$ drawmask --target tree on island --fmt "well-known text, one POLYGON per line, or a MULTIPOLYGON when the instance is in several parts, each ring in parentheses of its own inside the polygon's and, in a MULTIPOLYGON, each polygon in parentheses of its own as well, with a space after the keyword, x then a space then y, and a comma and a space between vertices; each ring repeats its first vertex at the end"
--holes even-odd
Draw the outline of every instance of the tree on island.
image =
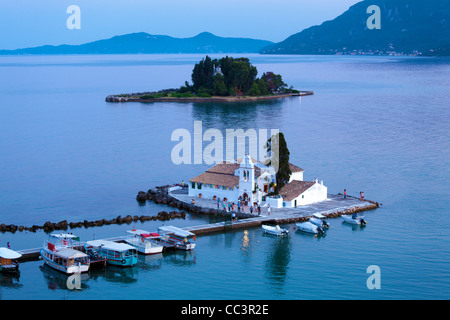
POLYGON ((274 168, 276 172, 276 180, 275 193, 278 194, 282 187, 288 183, 290 179, 292 172, 289 165, 289 157, 290 153, 285 140, 284 135, 281 131, 275 135, 273 135, 268 140, 266 144, 267 151, 270 152, 270 160, 268 164, 274 168))
POLYGON ((193 83, 191 87, 187 82, 185 86, 180 88, 180 92, 185 92, 189 91, 198 96, 209 96, 213 95, 220 96, 240 96, 245 95, 256 96, 289 92, 296 92, 291 89, 287 89, 287 85, 282 80, 282 76, 271 72, 264 73, 260 78, 257 78, 258 71, 250 62, 248 58, 237 58, 227 57, 212 60, 209 56, 207 56, 194 66, 191 78, 193 83))

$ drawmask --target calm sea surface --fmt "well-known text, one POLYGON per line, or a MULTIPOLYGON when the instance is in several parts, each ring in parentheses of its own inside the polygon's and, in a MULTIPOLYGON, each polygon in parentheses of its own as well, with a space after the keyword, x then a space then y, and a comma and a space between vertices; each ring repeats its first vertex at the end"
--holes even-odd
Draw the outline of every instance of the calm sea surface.
MULTIPOLYGON (((324 238, 319 239, 295 232, 292 224, 290 238, 266 237, 260 228, 197 237, 196 251, 188 253, 179 252, 143 258, 131 269, 108 269, 83 276, 81 290, 68 290, 67 277, 43 267, 42 260, 20 264, 21 273, 19 279, 1 276, 0 299, 358 299, 450 299, 450 219, 449 215, 450 147, 450 59, 382 57, 275 56, 250 55, 251 62, 262 72, 269 71, 282 74, 285 82, 299 89, 316 91, 314 96, 244 104, 150 103, 105 103, 106 95, 178 87, 189 79, 193 65, 203 57, 196 55, 95 55, 73 56, 0 57, 0 223, 30 226, 46 222, 94 220, 129 215, 154 215, 168 208, 150 203, 139 205, 135 199, 137 192, 159 185, 186 181, 204 171, 208 165, 174 165, 171 160, 171 134, 175 129, 184 128, 192 132, 194 120, 202 121, 203 129, 216 128, 225 133, 225 129, 279 129, 285 134, 292 162, 305 169, 305 179, 322 178, 330 193, 342 192, 345 187, 353 196, 364 190, 366 198, 382 202, 382 208, 364 214, 370 223, 363 229, 343 224, 341 218, 330 220, 332 227, 324 238), (381 289, 368 290, 366 268, 376 264, 381 270, 381 289)), ((133 227, 154 230, 163 223, 151 222, 72 230, 84 240, 122 235, 133 227)), ((12 249, 39 248, 47 236, 41 232, 0 233, 0 247, 10 242, 12 249)), ((173 220, 169 223, 180 227, 214 222, 208 217, 189 215, 185 219, 173 220)))

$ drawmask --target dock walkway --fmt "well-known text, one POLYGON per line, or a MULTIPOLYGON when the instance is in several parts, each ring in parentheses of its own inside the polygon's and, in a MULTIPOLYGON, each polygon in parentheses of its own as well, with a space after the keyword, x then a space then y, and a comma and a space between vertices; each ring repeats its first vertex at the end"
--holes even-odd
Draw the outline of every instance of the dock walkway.
MULTIPOLYGON (((268 213, 267 206, 262 206, 261 215, 253 213, 253 217, 246 218, 231 222, 231 219, 221 222, 181 228, 196 234, 205 234, 259 226, 264 223, 271 224, 275 224, 292 223, 298 221, 304 221, 314 214, 319 213, 328 217, 333 217, 352 212, 371 210, 378 208, 378 203, 366 200, 364 201, 351 197, 344 198, 339 195, 328 195, 328 199, 324 201, 305 206, 300 206, 296 208, 272 208, 270 214, 268 213)), ((37 259, 41 248, 29 249, 21 250, 17 251, 22 254, 21 260, 37 259)), ((208 199, 195 198, 197 205, 208 208, 217 208, 217 201, 208 199)), ((192 198, 182 191, 175 191, 170 193, 171 196, 183 202, 189 202, 192 198)), ((125 236, 121 236, 105 239, 106 240, 118 242, 124 241, 125 236)), ((85 242, 81 242, 74 245, 75 248, 83 249, 85 242)), ((167 244, 162 244, 165 246, 164 250, 173 248, 167 244)), ((245 208, 247 214, 249 208, 245 208)))

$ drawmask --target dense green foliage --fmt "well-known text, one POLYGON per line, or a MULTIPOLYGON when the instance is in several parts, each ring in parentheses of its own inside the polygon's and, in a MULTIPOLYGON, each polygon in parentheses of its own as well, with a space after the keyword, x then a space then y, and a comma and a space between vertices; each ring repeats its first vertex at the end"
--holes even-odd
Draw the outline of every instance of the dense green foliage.
POLYGON ((292 173, 289 164, 289 157, 290 153, 283 133, 279 132, 278 134, 272 136, 267 142, 266 146, 268 151, 271 155, 271 160, 269 164, 277 170, 276 177, 276 187, 275 193, 278 194, 282 187, 289 182, 292 173))
POLYGON ((190 91, 198 96, 214 95, 217 96, 244 96, 242 95, 256 96, 287 92, 287 85, 282 81, 282 76, 271 72, 264 73, 260 78, 257 78, 258 73, 257 68, 252 65, 248 58, 237 58, 227 57, 212 60, 209 56, 207 56, 195 65, 192 74, 192 87, 187 82, 179 90, 184 92, 190 91))

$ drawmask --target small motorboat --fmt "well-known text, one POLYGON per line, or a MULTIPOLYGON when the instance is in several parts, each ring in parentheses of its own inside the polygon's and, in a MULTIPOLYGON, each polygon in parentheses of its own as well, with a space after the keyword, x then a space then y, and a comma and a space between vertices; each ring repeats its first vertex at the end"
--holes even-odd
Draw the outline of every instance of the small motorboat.
POLYGON ((329 228, 329 224, 324 220, 321 220, 323 219, 318 217, 318 216, 322 216, 324 219, 325 217, 319 214, 317 217, 315 213, 313 216, 314 217, 310 217, 309 222, 310 222, 315 225, 321 227, 325 229, 327 229, 329 228))
POLYGON ((196 245, 195 240, 196 242, 196 235, 193 233, 174 226, 162 226, 158 228, 158 232, 161 236, 160 241, 174 247, 179 250, 184 250, 188 251, 194 249, 196 245))
POLYGON ((149 254, 154 254, 161 253, 164 247, 161 245, 160 240, 161 236, 157 233, 153 233, 143 230, 139 230, 133 229, 132 231, 126 231, 134 236, 124 238, 127 243, 135 247, 138 251, 140 253, 148 255, 149 254))
POLYGON ((297 230, 302 231, 308 233, 319 235, 324 235, 325 233, 325 229, 320 226, 318 226, 308 221, 309 222, 297 223, 296 224, 297 230))
POLYGON ((266 225, 262 225, 262 229, 263 228, 265 233, 278 236, 284 235, 288 235, 289 234, 289 230, 281 228, 279 225, 273 226, 266 225))
POLYGON ((22 254, 8 248, 3 247, 1 248, 0 249, 0 272, 18 272, 19 265, 17 261, 22 255, 22 254))
POLYGON ((364 216, 348 215, 342 215, 342 217, 346 223, 357 225, 365 225, 368 223, 364 220, 364 216))

